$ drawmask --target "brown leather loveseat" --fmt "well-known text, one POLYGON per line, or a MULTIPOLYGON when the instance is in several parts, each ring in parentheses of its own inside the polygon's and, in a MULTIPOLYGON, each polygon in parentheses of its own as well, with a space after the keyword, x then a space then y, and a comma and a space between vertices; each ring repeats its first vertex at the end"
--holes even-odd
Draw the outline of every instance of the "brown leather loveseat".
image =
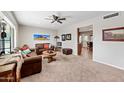
POLYGON ((35 43, 36 53, 38 55, 40 55, 44 52, 42 51, 49 50, 54 50, 56 48, 52 45, 49 44, 51 43, 37 43, 36 45, 35 43))
POLYGON ((42 57, 40 56, 32 56, 34 57, 29 57, 24 59, 24 63, 22 64, 21 73, 21 78, 31 75, 38 73, 40 73, 42 69, 42 57))
POLYGON ((35 51, 33 51, 30 53, 30 57, 28 57, 24 58, 24 63, 22 64, 21 73, 21 78, 31 75, 38 73, 40 73, 42 70, 42 56, 41 55, 37 55, 35 51))

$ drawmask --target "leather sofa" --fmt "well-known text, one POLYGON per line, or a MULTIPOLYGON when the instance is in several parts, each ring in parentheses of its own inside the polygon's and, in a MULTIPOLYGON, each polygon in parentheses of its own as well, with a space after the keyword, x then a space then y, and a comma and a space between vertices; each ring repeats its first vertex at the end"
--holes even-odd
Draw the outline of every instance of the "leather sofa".
POLYGON ((55 47, 51 45, 50 47, 50 43, 37 43, 39 44, 35 44, 36 52, 37 55, 41 55, 43 51, 48 50, 55 50, 55 47))
POLYGON ((32 52, 30 57, 24 58, 24 63, 22 64, 21 73, 21 78, 31 75, 38 73, 40 73, 42 69, 42 56, 38 56, 35 52, 32 52))
POLYGON ((37 55, 41 55, 43 51, 47 50, 49 48, 49 43, 37 43, 39 44, 35 44, 36 52, 37 55), (45 44, 46 46, 47 44, 48 48, 45 48, 45 44))

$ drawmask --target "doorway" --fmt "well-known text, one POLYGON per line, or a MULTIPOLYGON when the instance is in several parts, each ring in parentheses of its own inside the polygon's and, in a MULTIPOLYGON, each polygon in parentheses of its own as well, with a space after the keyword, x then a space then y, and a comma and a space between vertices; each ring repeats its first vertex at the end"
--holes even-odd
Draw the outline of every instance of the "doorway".
POLYGON ((90 58, 92 59, 93 51, 93 26, 92 25, 88 25, 90 26, 82 27, 78 28, 77 30, 78 34, 77 32, 78 36, 78 48, 77 46, 78 50, 78 55, 90 58))

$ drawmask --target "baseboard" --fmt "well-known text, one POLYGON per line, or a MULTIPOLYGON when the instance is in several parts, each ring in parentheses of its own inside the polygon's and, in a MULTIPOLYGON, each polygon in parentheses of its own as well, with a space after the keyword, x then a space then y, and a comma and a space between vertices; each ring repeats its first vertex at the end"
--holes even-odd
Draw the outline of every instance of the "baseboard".
POLYGON ((94 60, 93 62, 101 63, 102 64, 110 66, 121 70, 124 70, 124 68, 122 67, 116 66, 108 63, 104 63, 99 61, 94 60))

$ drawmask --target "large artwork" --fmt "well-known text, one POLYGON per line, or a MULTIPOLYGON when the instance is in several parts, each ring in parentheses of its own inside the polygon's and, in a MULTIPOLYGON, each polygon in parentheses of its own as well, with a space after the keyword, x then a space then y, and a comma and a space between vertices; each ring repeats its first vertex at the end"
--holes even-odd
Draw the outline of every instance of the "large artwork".
POLYGON ((50 35, 37 34, 35 34, 33 35, 34 39, 35 40, 50 40, 50 35))
POLYGON ((103 32, 103 40, 106 41, 124 41, 124 27, 120 27, 118 28, 104 29, 103 32))

